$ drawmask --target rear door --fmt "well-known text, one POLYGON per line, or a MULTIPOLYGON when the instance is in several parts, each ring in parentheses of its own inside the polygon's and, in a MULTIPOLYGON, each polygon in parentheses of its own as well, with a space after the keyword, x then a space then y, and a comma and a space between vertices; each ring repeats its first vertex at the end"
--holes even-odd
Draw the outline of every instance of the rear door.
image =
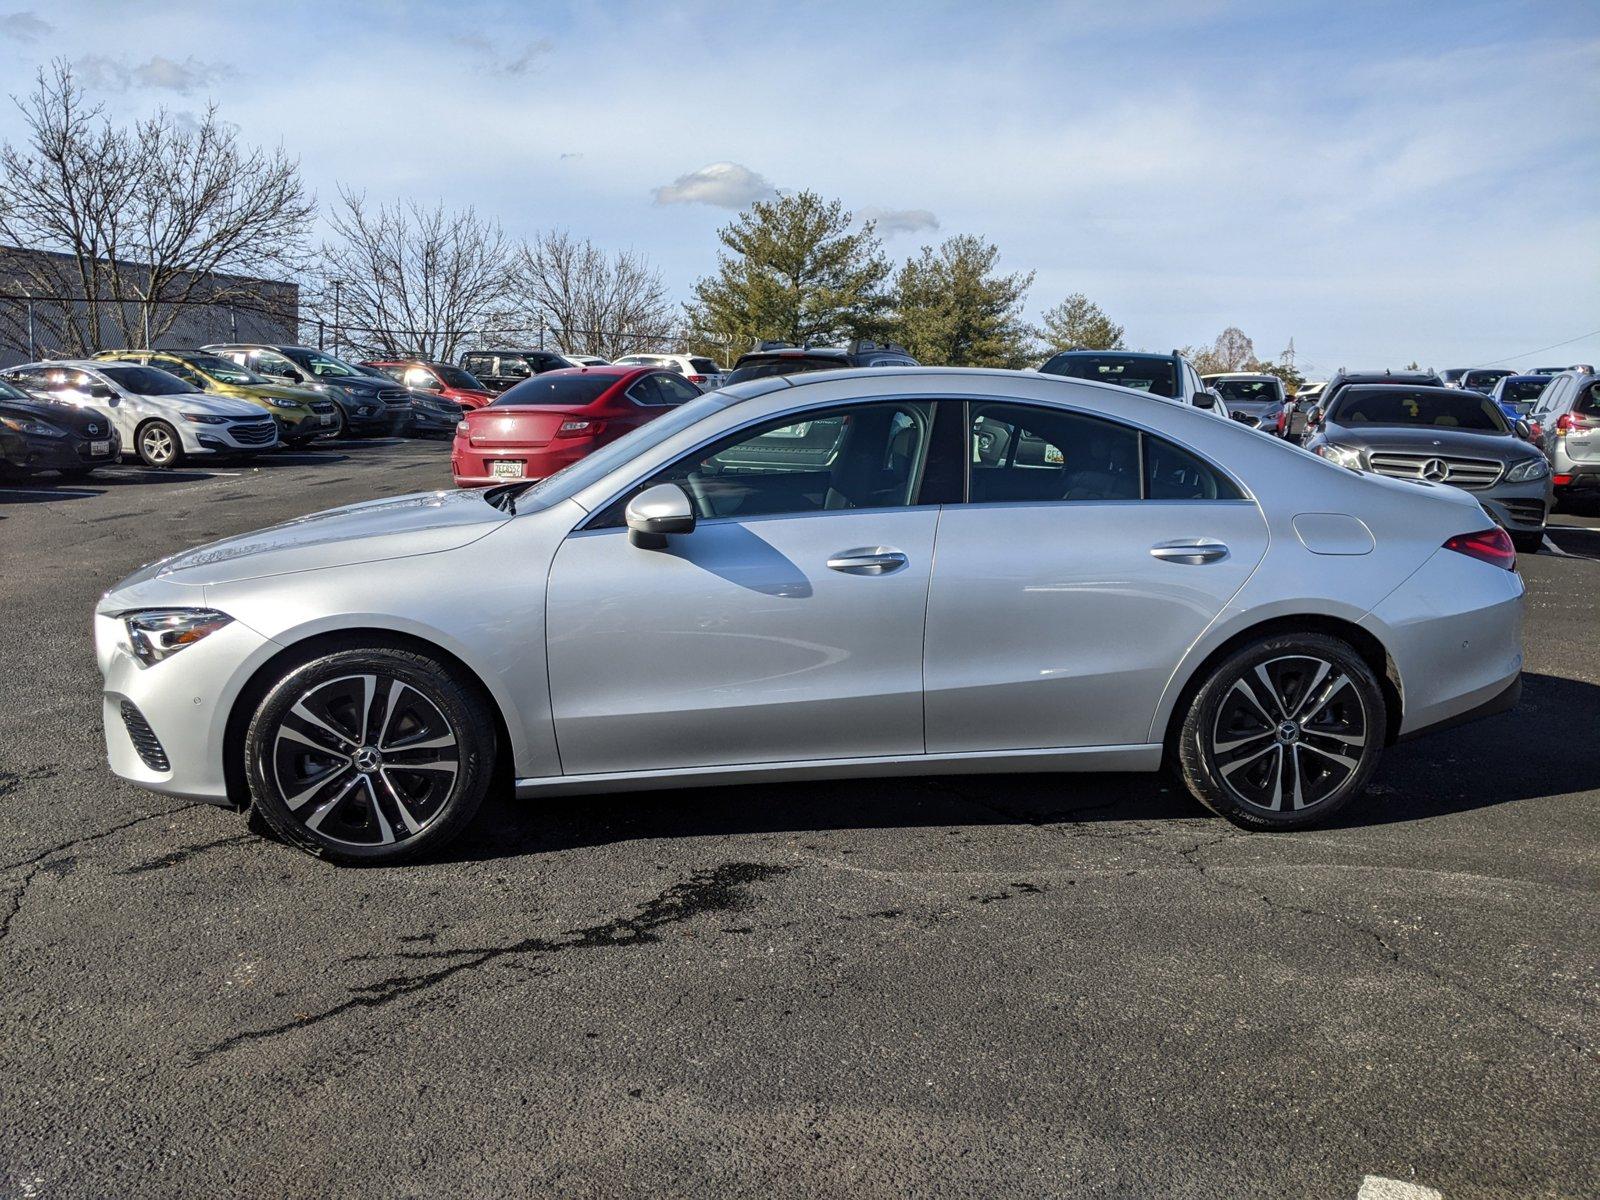
POLYGON ((1156 704, 1183 654, 1241 587, 1265 552, 1268 534, 1260 511, 1224 473, 1174 444, 1112 421, 1040 406, 973 402, 970 410, 970 502, 947 506, 940 522, 928 608, 925 709, 928 753, 1148 744, 1156 704))

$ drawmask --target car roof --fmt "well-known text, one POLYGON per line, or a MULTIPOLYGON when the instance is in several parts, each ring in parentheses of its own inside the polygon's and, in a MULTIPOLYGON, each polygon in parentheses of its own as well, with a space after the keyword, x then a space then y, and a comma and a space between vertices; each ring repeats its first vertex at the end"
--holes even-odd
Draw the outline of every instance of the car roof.
POLYGON ((1103 350, 1076 349, 1057 352, 1049 357, 1048 361, 1063 357, 1102 357, 1115 355, 1119 357, 1137 359, 1170 361, 1178 356, 1172 353, 1149 352, 1145 351, 1103 350))
POLYGON ((1262 381, 1279 380, 1279 377, 1268 373, 1244 372, 1223 372, 1201 375, 1202 380, 1257 380, 1262 381))

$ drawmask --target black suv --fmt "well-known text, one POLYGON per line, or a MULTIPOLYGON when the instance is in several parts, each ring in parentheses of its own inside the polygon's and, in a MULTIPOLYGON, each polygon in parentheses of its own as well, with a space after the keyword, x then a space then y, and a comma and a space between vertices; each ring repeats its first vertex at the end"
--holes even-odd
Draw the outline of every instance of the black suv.
POLYGON ((904 347, 894 343, 881 343, 866 339, 856 339, 843 346, 798 346, 783 342, 762 342, 756 350, 741 356, 723 382, 723 386, 758 378, 795 374, 810 371, 862 367, 917 366, 918 362, 904 347))
POLYGON ((519 349, 489 349, 462 353, 458 364, 461 368, 478 379, 490 393, 499 394, 525 379, 548 371, 572 368, 573 364, 562 355, 552 351, 519 349))
POLYGON ((343 426, 334 435, 351 434, 394 435, 409 432, 413 416, 412 395, 407 389, 311 347, 252 343, 211 344, 200 348, 229 359, 274 381, 306 386, 320 391, 337 403, 343 426))
POLYGON ((1349 371, 1341 367, 1327 382, 1317 397, 1315 406, 1307 416, 1301 442, 1309 442, 1316 433, 1316 427, 1330 410, 1339 392, 1352 385, 1402 385, 1414 387, 1448 387, 1439 374, 1431 370, 1425 371, 1349 371))

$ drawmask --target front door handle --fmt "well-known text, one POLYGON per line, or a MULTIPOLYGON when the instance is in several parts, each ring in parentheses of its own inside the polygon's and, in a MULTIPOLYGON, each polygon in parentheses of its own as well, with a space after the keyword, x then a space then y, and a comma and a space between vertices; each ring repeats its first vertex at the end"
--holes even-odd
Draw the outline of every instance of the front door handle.
POLYGON ((857 548, 841 551, 830 557, 826 564, 829 569, 845 573, 863 575, 882 575, 899 569, 907 564, 908 560, 904 553, 886 546, 857 548))
POLYGON ((1159 543, 1150 548, 1150 554, 1158 560, 1189 565, 1200 565, 1220 561, 1228 557, 1229 549, 1225 544, 1209 539, 1188 539, 1159 543))

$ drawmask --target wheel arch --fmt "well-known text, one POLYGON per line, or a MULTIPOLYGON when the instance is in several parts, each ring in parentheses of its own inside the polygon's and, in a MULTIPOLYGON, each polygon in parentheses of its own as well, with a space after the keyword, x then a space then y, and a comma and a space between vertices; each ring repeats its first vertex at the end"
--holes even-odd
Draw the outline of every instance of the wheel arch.
POLYGON ((223 772, 227 794, 240 809, 249 806, 249 791, 241 752, 250 720, 262 698, 287 671, 327 653, 345 649, 392 648, 427 654, 447 664, 468 685, 477 688, 494 718, 496 741, 495 787, 514 776, 515 746, 502 701, 473 666, 438 642, 413 633, 375 626, 356 626, 315 632, 288 644, 257 665, 232 702, 225 725, 223 739, 223 772))
MULTIPOLYGON (((1176 690, 1176 698, 1166 714, 1161 740, 1165 755, 1174 746, 1190 702, 1215 666, 1242 646, 1267 636, 1304 633, 1318 633, 1337 638, 1349 644, 1372 669, 1384 694, 1386 712, 1385 745, 1392 745, 1397 739, 1402 722, 1404 697, 1399 672, 1393 657, 1379 638, 1363 626, 1342 617, 1323 613, 1302 613, 1273 616, 1235 631, 1205 654, 1186 674, 1176 690)), ((1169 685, 1168 694, 1173 694, 1173 685, 1169 685)))

